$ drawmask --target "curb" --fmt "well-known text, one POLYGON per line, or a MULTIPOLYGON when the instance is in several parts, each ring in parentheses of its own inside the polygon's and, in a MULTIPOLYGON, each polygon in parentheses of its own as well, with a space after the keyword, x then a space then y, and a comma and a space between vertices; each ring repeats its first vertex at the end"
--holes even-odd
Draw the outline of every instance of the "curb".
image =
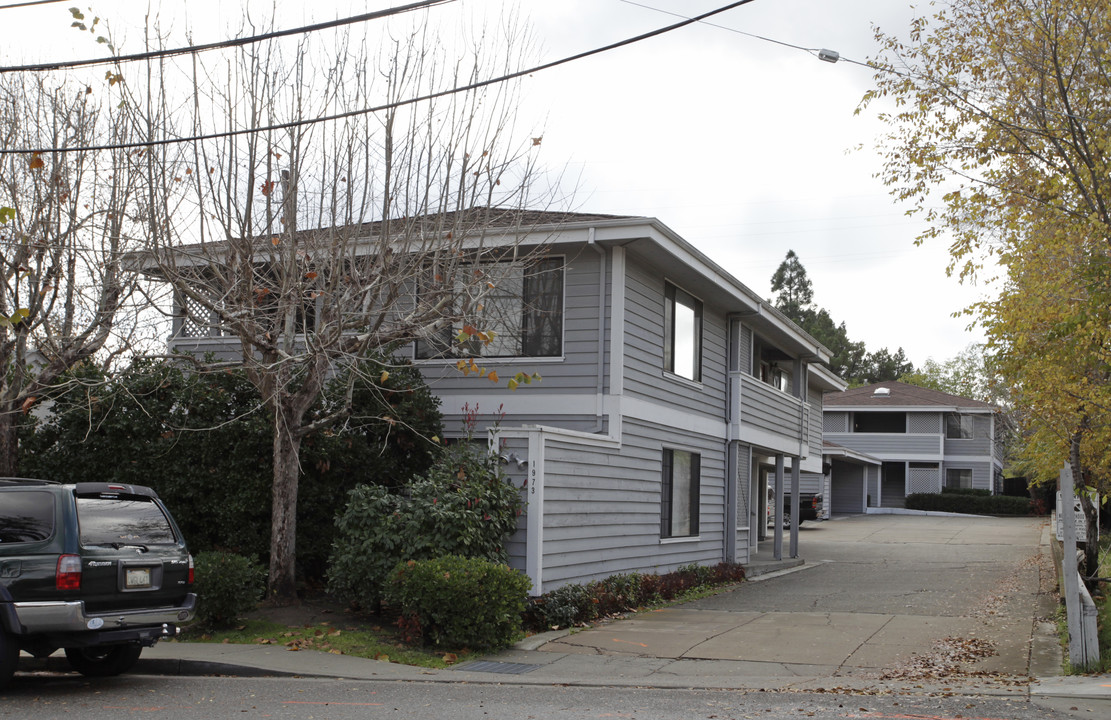
MULTIPOLYGON (((162 658, 140 659, 126 674, 137 674, 175 676, 204 676, 227 675, 242 677, 327 677, 303 672, 291 672, 253 667, 248 665, 211 661, 162 658)), ((19 672, 32 672, 73 673, 73 669, 63 657, 34 658, 25 656, 20 659, 19 672)))

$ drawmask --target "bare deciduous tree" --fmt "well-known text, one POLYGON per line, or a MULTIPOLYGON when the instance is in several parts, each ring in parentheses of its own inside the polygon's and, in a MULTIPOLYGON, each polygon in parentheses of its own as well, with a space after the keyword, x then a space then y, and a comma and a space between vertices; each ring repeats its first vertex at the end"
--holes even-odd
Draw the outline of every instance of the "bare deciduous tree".
POLYGON ((128 124, 115 105, 120 100, 109 85, 95 87, 38 76, 5 75, 0 81, 0 149, 53 148, 58 151, 31 155, 11 153, 0 155, 0 453, 0 476, 18 475, 17 419, 71 367, 96 356, 103 363, 129 348, 138 315, 131 302, 136 278, 120 264, 125 253, 140 247, 132 240, 143 175, 135 170, 134 155, 123 151, 66 152, 71 148, 128 141, 128 124))
POLYGON ((320 391, 338 367, 352 367, 370 352, 389 352, 414 341, 441 352, 457 341, 491 343, 508 325, 489 316, 499 308, 498 292, 521 292, 522 273, 504 273, 505 262, 522 269, 535 260, 512 239, 523 215, 503 210, 531 206, 539 138, 515 137, 516 85, 504 82, 411 105, 402 102, 511 72, 524 55, 522 31, 513 23, 468 39, 468 53, 449 56, 438 38, 423 27, 383 42, 374 58, 363 52, 370 40, 348 36, 324 49, 309 38, 292 47, 276 43, 244 49, 221 62, 194 60, 192 86, 184 103, 160 79, 142 89, 158 102, 132 102, 137 121, 155 140, 211 132, 281 127, 166 147, 148 156, 167 182, 160 197, 151 196, 150 207, 176 209, 150 218, 152 241, 143 258, 145 271, 169 283, 176 297, 178 349, 190 351, 198 367, 211 367, 199 351, 218 347, 233 348, 273 416, 273 501, 269 592, 275 602, 295 601, 294 557, 300 448, 303 437, 350 411, 344 403, 321 410, 320 391), (320 124, 306 121, 339 114, 343 116, 320 124), (350 111, 376 106, 386 108, 369 114, 350 111))

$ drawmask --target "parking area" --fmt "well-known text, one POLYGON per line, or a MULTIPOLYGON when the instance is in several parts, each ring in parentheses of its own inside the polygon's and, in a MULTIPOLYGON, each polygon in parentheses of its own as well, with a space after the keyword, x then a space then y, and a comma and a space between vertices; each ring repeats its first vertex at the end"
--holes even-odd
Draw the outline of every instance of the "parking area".
POLYGON ((1043 519, 888 515, 863 515, 804 525, 800 530, 801 566, 744 583, 729 592, 575 633, 544 645, 541 649, 556 652, 731 662, 734 672, 810 681, 824 678, 909 679, 935 659, 948 673, 970 677, 1024 678, 1039 674, 1039 663, 1058 664, 1052 625, 1044 620, 1053 610, 1053 570, 1042 545, 1047 539, 1047 523, 1043 519))

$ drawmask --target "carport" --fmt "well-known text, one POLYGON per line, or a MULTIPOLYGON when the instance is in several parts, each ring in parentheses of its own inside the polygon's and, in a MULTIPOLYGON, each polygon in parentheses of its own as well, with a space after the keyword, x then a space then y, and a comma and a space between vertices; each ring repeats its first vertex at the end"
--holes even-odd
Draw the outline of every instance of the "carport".
POLYGON ((829 469, 830 481, 829 504, 828 509, 831 515, 840 514, 859 514, 867 512, 867 507, 880 505, 880 478, 882 462, 873 456, 826 441, 823 445, 823 462, 829 469))

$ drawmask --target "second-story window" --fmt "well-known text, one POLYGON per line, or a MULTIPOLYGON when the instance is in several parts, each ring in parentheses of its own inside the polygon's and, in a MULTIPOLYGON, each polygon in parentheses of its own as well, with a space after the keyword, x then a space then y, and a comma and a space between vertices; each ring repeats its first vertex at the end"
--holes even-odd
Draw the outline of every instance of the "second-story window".
POLYGON ((564 274, 562 259, 545 259, 526 266, 517 262, 489 262, 464 265, 459 272, 467 274, 467 283, 459 280, 454 289, 456 322, 444 326, 438 334, 416 344, 416 358, 421 359, 444 357, 551 357, 562 355, 564 274))
POLYGON ((684 378, 695 381, 701 381, 701 369, 702 303, 688 293, 670 284, 665 284, 664 332, 664 358, 666 370, 684 378))
POLYGON ((974 416, 951 413, 946 416, 946 439, 970 439, 974 437, 974 416))

